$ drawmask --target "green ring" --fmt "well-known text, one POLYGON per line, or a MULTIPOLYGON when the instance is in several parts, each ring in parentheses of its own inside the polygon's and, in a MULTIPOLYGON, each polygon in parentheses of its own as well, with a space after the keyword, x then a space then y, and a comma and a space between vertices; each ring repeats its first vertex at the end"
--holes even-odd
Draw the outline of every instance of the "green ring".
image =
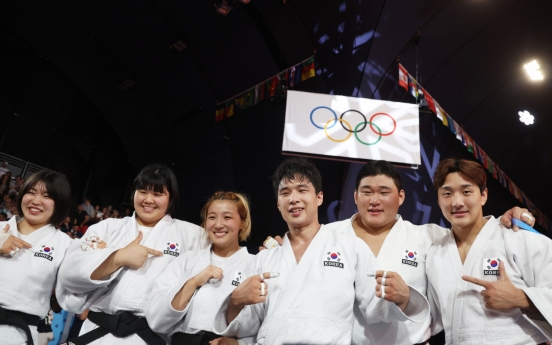
POLYGON ((381 133, 382 133, 381 129, 375 124, 371 122, 361 122, 355 127, 354 132, 355 136, 358 141, 363 144, 368 146, 376 144, 380 141, 382 137, 381 133), (378 129, 380 137, 373 143, 366 143, 364 142, 358 137, 357 132, 358 128, 364 124, 370 124, 374 126, 378 129))

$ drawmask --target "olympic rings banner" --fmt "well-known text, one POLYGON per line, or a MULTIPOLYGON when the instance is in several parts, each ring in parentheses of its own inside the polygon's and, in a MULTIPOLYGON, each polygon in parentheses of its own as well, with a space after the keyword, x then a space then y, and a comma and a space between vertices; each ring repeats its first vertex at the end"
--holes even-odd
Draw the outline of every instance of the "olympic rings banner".
POLYGON ((349 160, 384 160, 404 164, 420 165, 419 110, 416 104, 403 103, 293 91, 289 90, 287 96, 286 115, 282 150, 286 152, 342 158, 349 160))

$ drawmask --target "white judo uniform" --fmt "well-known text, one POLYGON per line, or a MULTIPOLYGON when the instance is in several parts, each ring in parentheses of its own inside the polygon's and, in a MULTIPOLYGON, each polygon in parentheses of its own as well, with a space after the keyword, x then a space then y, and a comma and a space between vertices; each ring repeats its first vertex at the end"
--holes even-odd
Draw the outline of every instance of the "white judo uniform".
MULTIPOLYGON (((50 298, 55 285, 58 270, 72 241, 67 235, 57 230, 52 225, 47 225, 25 236, 18 232, 16 218, 14 215, 8 222, 0 222, 0 232, 9 223, 10 229, 8 233, 25 241, 34 246, 29 249, 23 249, 13 257, 6 255, 0 255, 0 304, 2 308, 21 312, 42 317, 46 317, 50 308, 50 298)), ((0 343, 4 345, 26 345, 26 334, 21 329, 6 325, 0 325, 0 343)), ((30 326, 31 334, 36 345, 38 341, 37 326, 30 326)))
POLYGON ((266 280, 269 291, 266 303, 246 306, 230 324, 226 324, 226 313, 230 297, 225 301, 215 321, 216 333, 231 336, 249 336, 257 334, 257 344, 351 344, 354 300, 358 302, 359 309, 370 322, 389 321, 395 319, 410 320, 419 322, 425 320, 429 312, 428 303, 425 297, 414 289, 410 289, 411 296, 409 304, 404 314, 394 303, 385 302, 378 305, 379 309, 367 309, 375 295, 375 278, 367 276, 379 268, 373 255, 365 243, 357 237, 330 230, 322 226, 297 264, 288 236, 285 236, 283 245, 277 248, 260 252, 246 271, 248 276, 265 272, 280 272, 280 277, 266 280))
POLYGON ((207 283, 197 290, 185 309, 181 311, 175 310, 171 304, 174 297, 188 279, 192 278, 211 264, 211 248, 198 251, 188 251, 171 263, 163 273, 163 278, 156 281, 152 291, 146 312, 146 317, 151 328, 157 332, 171 335, 177 332, 195 334, 204 331, 214 332, 213 322, 220 307, 228 295, 243 281, 244 271, 255 256, 248 253, 247 248, 243 247, 230 257, 225 259, 221 265, 214 265, 222 269, 223 275, 219 281, 213 284, 207 283))
POLYGON ((447 344, 538 344, 552 338, 552 245, 552 241, 545 236, 525 231, 514 232, 500 225, 498 220, 490 216, 487 222, 473 243, 463 264, 452 232, 430 248, 427 258, 426 270, 428 278, 428 295, 431 304, 435 331, 445 330, 447 344), (517 309, 502 311, 487 309, 480 292, 485 288, 462 280, 462 274, 488 281, 496 281, 498 277, 498 261, 504 262, 507 275, 515 286, 523 290, 544 317, 544 320, 530 313, 517 309))
MULTIPOLYGON (((404 220, 397 214, 396 222, 385 239, 377 257, 377 261, 381 269, 397 272, 407 284, 426 296, 427 290, 427 282, 425 269, 427 252, 431 245, 445 236, 450 231, 434 224, 416 225, 404 220)), ((430 314, 421 322, 413 322, 409 320, 402 322, 396 320, 388 322, 381 322, 369 325, 360 311, 358 304, 355 302, 352 339, 354 344, 362 345, 375 344, 399 344, 410 345, 420 343, 428 339, 431 335, 431 318, 430 314)), ((359 214, 355 214, 349 219, 328 224, 325 226, 329 229, 356 236, 352 223, 359 214)), ((377 308, 377 304, 384 303, 380 298, 374 298, 370 307, 377 308)))
MULTIPOLYGON (((66 262, 60 269, 56 295, 61 306, 66 310, 79 313, 88 308, 92 311, 102 312, 113 315, 126 311, 143 318, 155 280, 164 278, 159 276, 168 265, 182 254, 190 250, 198 250, 208 246, 209 240, 203 229, 197 225, 174 219, 168 214, 158 222, 148 235, 144 235, 141 245, 161 251, 164 256, 150 257, 141 269, 120 268, 105 280, 92 280, 90 276, 112 253, 126 246, 139 235, 135 215, 121 219, 108 219, 90 227, 84 237, 96 236, 107 243, 107 248, 85 251, 80 248, 84 239, 78 240, 68 249, 66 262)), ((146 344, 143 340, 135 334, 121 339, 108 334, 90 344, 121 344, 146 344)), ((98 327, 87 318, 82 327, 81 335, 98 327)))

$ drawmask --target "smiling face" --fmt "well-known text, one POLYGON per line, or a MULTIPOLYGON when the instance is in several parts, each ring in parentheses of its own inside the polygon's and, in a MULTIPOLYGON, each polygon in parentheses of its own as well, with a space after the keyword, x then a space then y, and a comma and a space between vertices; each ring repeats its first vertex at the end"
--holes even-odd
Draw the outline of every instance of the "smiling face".
POLYGON ((314 186, 306 179, 296 175, 294 179, 284 180, 281 181, 278 189, 278 202, 277 206, 290 229, 301 229, 318 222, 318 207, 323 203, 323 192, 316 193, 314 186))
POLYGON ((391 228, 395 222, 399 207, 404 201, 404 190, 398 190, 392 178, 385 175, 377 175, 373 176, 366 176, 360 181, 358 189, 354 192, 354 197, 359 213, 360 219, 364 226, 371 230, 378 230, 386 228, 391 228))
POLYGON ((155 226, 167 213, 169 202, 169 194, 166 188, 164 188, 163 192, 156 192, 151 190, 139 189, 135 191, 134 198, 134 206, 136 213, 137 222, 141 225, 149 227, 155 226))
POLYGON ((484 222, 482 207, 486 202, 487 198, 487 188, 482 193, 479 187, 474 183, 463 178, 461 174, 454 172, 447 175, 445 181, 438 191, 438 203, 445 218, 451 223, 453 230, 471 229, 480 222, 484 222))
POLYGON ((205 222, 205 228, 211 241, 216 250, 220 249, 221 250, 232 248, 239 247, 239 234, 244 225, 244 221, 240 217, 238 210, 234 202, 226 200, 215 200, 210 204, 205 222))
POLYGON ((43 183, 37 183, 34 187, 29 189, 27 193, 24 194, 21 200, 21 206, 23 213, 24 220, 32 227, 36 229, 40 228, 50 223, 50 220, 54 212, 55 203, 49 196, 47 191, 43 183))

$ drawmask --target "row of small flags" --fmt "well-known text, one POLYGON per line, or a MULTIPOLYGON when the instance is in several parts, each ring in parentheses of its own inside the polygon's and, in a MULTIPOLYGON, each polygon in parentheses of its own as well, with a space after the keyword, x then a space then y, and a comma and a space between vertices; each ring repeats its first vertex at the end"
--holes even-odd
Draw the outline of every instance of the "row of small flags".
POLYGON ((548 231, 552 230, 552 222, 549 221, 545 214, 540 211, 497 165, 490 158, 474 141, 450 116, 438 103, 408 72, 399 62, 399 84, 416 99, 423 98, 425 99, 430 110, 442 121, 443 125, 447 126, 456 137, 482 164, 489 172, 496 179, 513 195, 536 217, 537 223, 544 227, 548 231))
POLYGON ((264 100, 273 98, 276 93, 278 85, 281 84, 286 89, 291 88, 310 78, 315 76, 315 63, 314 56, 313 56, 301 62, 256 85, 248 90, 223 102, 217 104, 215 121, 217 122, 234 115, 236 111, 246 109, 255 105, 264 100))

